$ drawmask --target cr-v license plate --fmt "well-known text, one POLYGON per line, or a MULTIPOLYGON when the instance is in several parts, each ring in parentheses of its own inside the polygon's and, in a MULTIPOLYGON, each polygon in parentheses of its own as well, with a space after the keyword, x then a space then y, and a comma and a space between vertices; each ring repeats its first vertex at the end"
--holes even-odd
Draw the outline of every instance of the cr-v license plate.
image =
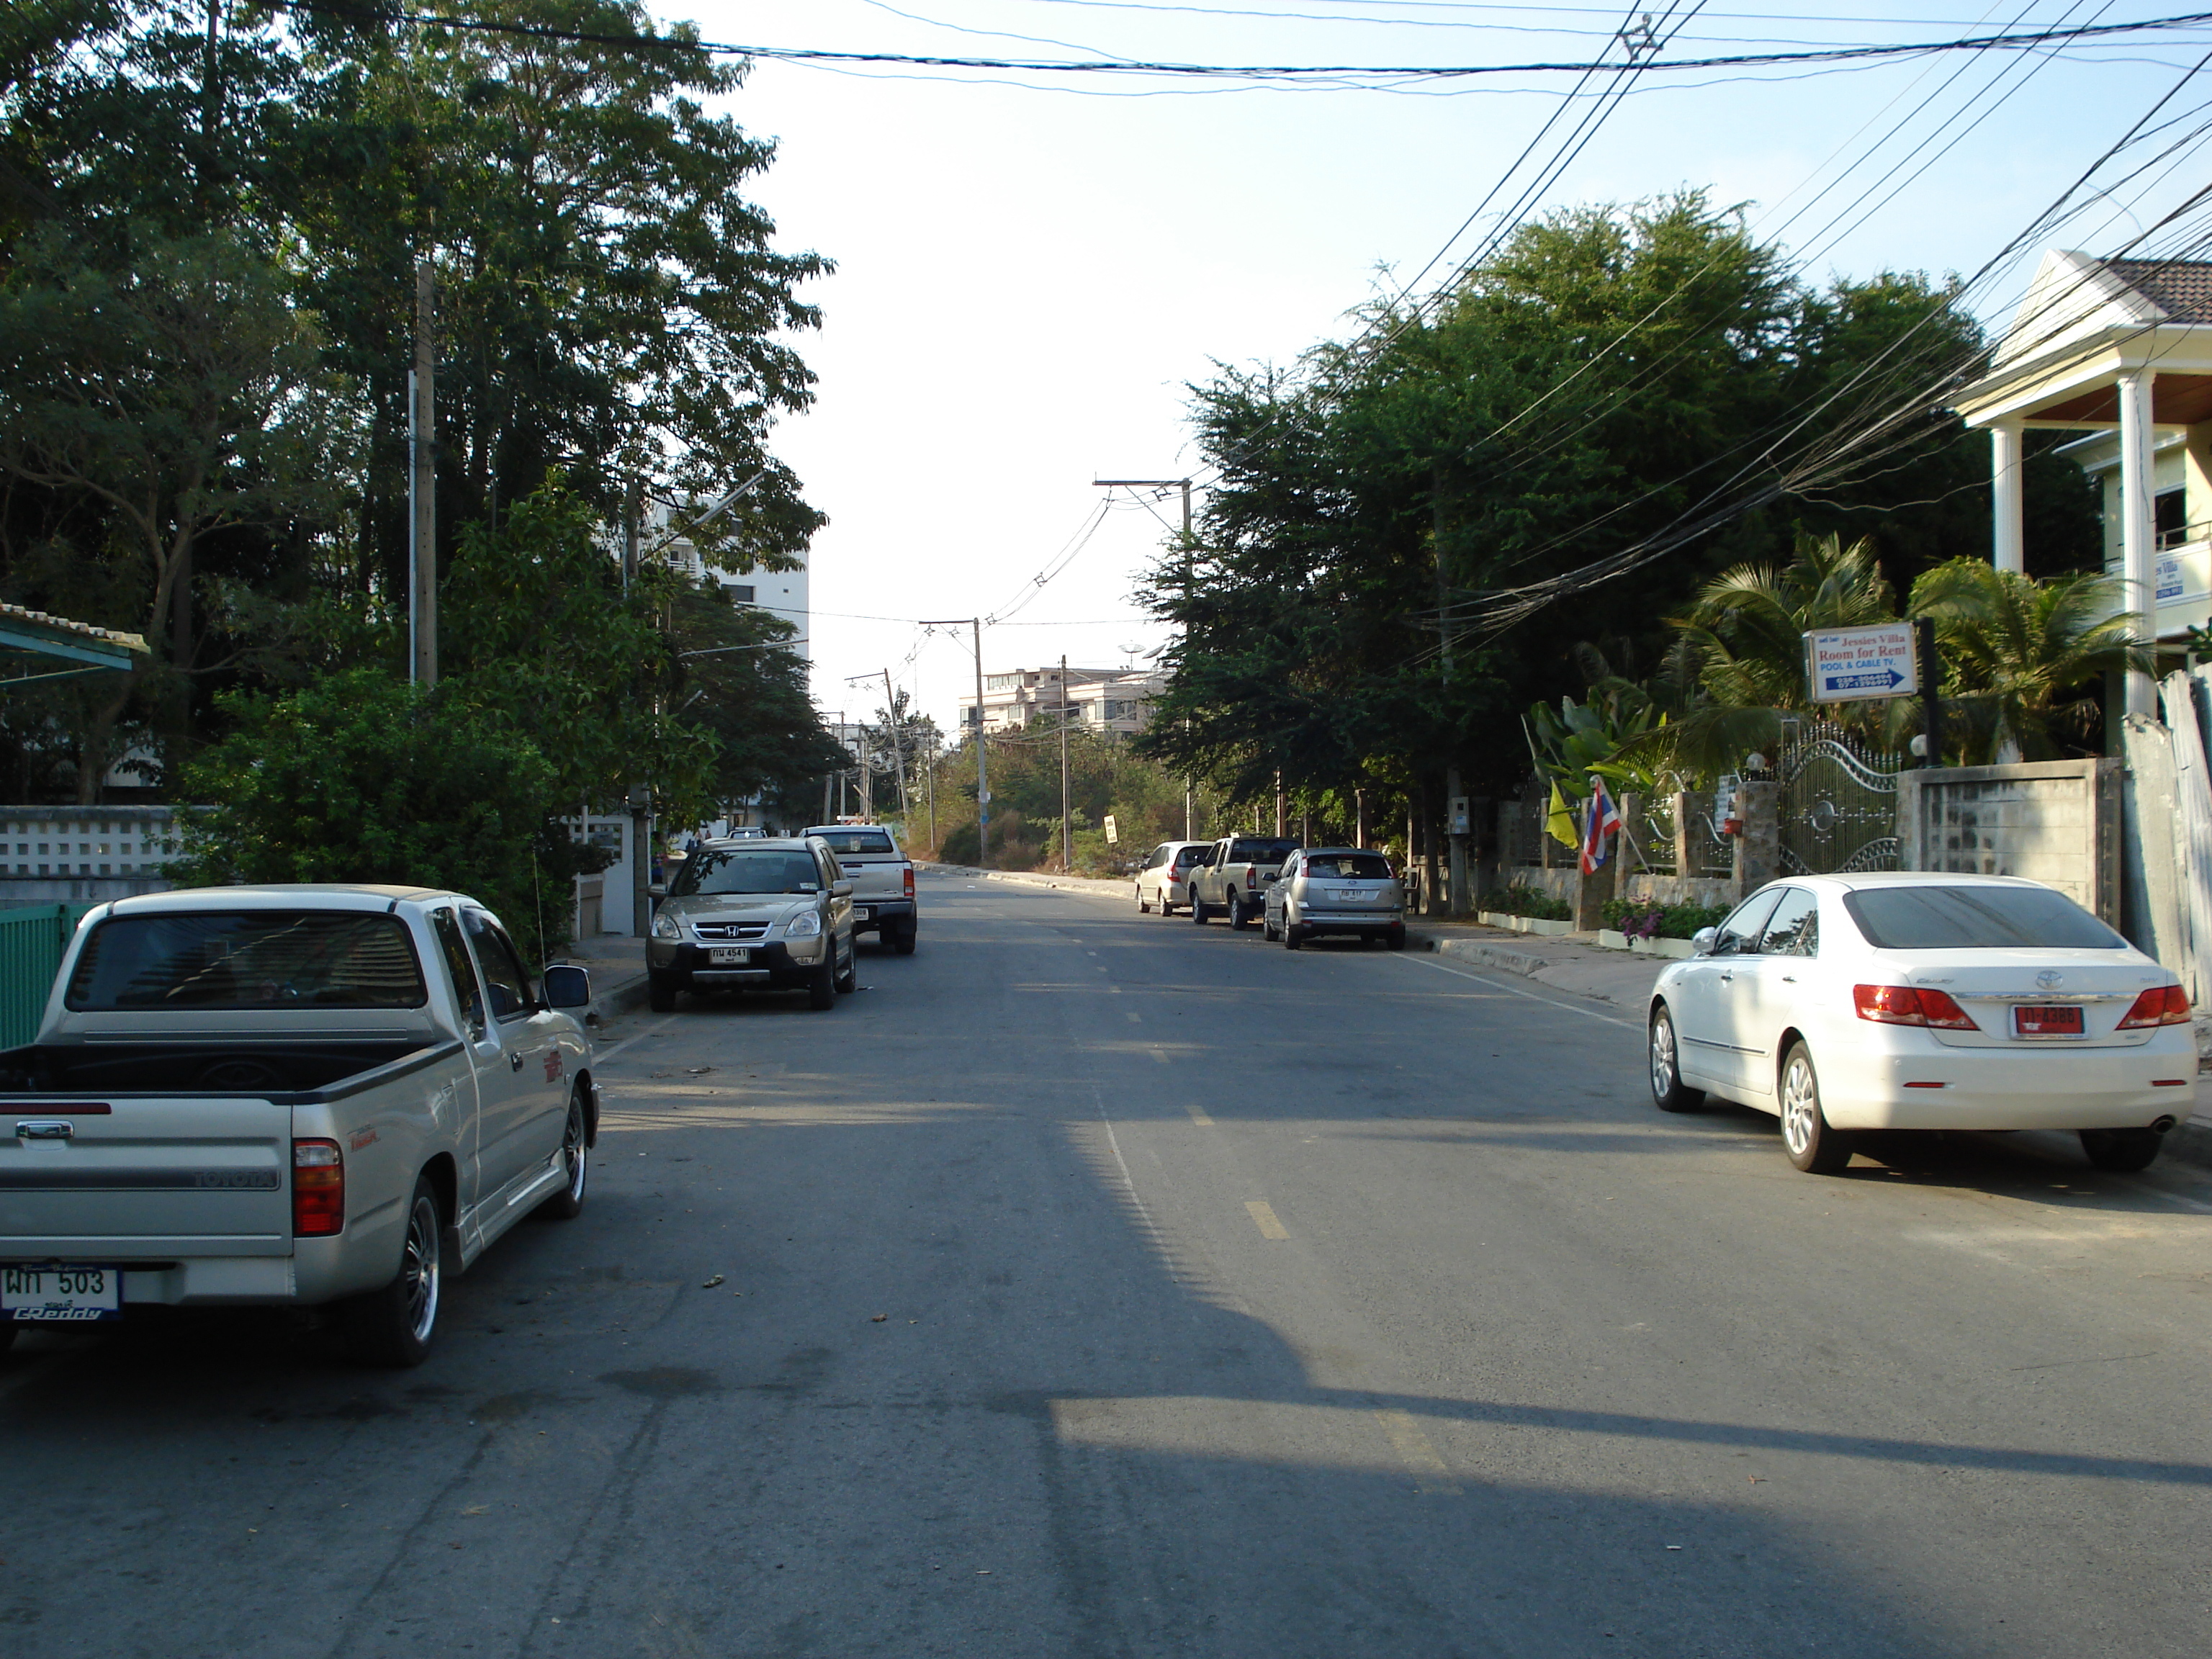
POLYGON ((63 1265, 36 1267, 9 1267, 0 1270, 0 1316, 10 1322, 81 1322, 119 1318, 119 1272, 110 1267, 63 1265))

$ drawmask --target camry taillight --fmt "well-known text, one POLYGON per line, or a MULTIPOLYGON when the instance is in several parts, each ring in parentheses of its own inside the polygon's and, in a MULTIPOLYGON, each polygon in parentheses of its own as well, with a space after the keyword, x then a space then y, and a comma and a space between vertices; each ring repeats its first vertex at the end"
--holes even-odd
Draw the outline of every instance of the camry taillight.
POLYGON ((1860 984, 1854 987, 1856 1011, 1859 1018, 1879 1023, 1957 1030, 1978 1030, 1978 1026, 1950 995, 1943 992, 1925 988, 1860 984))
POLYGON ((293 1144, 293 1200, 295 1236, 326 1237, 341 1233, 344 1217, 344 1172, 342 1151, 334 1139, 295 1139, 293 1144))
POLYGON ((909 900, 915 897, 915 871, 910 864, 903 867, 903 896, 909 900))
POLYGON ((2144 991, 2139 995, 2125 1017, 2121 1019, 2117 1029, 2131 1030, 2190 1023, 2191 1007, 2185 988, 2178 983, 2144 991))

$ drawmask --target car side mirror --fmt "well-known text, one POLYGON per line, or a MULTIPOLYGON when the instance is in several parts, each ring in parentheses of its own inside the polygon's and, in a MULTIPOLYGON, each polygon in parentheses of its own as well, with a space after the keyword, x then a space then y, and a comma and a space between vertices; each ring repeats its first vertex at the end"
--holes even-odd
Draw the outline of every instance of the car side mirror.
POLYGON ((557 964, 545 968, 542 978, 542 993, 546 1006, 556 1010, 586 1007, 592 1000, 589 969, 574 964, 557 964))
POLYGON ((834 896, 840 897, 849 897, 854 890, 853 883, 849 880, 840 880, 834 884, 831 890, 834 896))
POLYGON ((1719 929, 1715 927, 1708 927, 1699 930, 1693 935, 1692 942, 1693 956, 1708 956, 1713 954, 1719 937, 1719 929))
POLYGON ((666 896, 668 890, 665 883, 655 883, 648 885, 647 890, 648 896, 656 900, 666 896))

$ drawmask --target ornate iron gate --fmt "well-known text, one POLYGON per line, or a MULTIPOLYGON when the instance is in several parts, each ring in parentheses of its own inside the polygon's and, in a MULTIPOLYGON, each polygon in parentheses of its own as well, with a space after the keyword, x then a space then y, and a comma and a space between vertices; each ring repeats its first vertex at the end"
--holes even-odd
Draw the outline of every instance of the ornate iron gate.
POLYGON ((1777 771, 1782 866, 1787 873, 1800 874, 1895 869, 1899 856, 1896 791, 1901 757, 1893 753, 1872 750, 1840 727, 1829 723, 1807 721, 1786 726, 1777 771))

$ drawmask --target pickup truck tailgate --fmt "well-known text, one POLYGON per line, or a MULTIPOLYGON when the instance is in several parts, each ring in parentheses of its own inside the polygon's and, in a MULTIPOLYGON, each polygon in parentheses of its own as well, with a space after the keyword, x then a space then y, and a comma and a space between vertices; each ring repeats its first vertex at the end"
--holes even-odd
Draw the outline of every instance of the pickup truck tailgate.
POLYGON ((262 1100, 228 1097, 120 1097, 96 1104, 81 1097, 45 1102, 28 1095, 0 1099, 0 1257, 149 1260, 167 1256, 288 1255, 291 1249, 289 1200, 291 1108, 262 1100))

